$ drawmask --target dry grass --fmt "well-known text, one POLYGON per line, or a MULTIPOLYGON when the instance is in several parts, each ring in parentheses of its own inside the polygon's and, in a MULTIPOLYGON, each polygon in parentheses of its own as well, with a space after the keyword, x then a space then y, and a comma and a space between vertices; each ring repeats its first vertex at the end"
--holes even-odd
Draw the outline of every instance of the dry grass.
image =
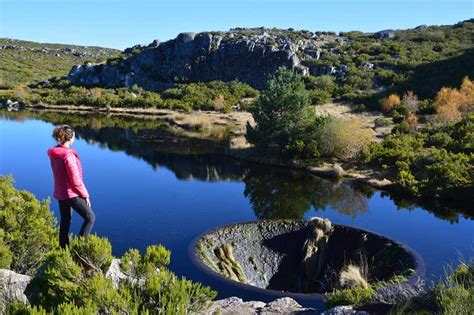
POLYGON ((341 271, 339 280, 341 287, 346 288, 358 287, 367 288, 369 287, 367 278, 361 271, 360 267, 355 265, 349 264, 341 271))

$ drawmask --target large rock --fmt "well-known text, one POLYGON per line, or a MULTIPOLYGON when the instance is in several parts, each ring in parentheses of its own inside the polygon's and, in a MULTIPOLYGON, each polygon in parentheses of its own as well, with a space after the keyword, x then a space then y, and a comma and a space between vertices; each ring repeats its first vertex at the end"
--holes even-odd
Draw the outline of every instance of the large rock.
POLYGON ((19 301, 26 304, 28 303, 27 297, 24 293, 26 287, 32 278, 29 276, 16 273, 13 271, 5 269, 0 269, 0 315, 4 312, 6 305, 13 301, 19 301))
POLYGON ((122 60, 115 60, 107 64, 102 64, 82 66, 74 66, 67 77, 72 83, 89 87, 98 86, 110 88, 123 87, 128 87, 136 84, 146 89, 159 91, 171 87, 180 82, 206 82, 216 80, 226 81, 237 80, 248 84, 258 89, 264 89, 269 75, 282 66, 295 70, 304 75, 310 74, 344 76, 346 71, 333 67, 311 69, 301 64, 308 57, 319 59, 321 40, 316 38, 312 39, 292 38, 279 34, 270 34, 263 29, 260 34, 253 29, 250 33, 246 30, 234 30, 227 32, 180 33, 175 39, 161 43, 157 40, 147 46, 138 45, 127 49, 125 53, 130 55, 122 60))

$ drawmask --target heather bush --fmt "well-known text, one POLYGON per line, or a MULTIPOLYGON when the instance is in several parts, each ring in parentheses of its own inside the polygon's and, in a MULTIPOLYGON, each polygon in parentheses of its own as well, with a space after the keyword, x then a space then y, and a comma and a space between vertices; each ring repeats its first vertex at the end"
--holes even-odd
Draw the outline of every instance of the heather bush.
POLYGON ((5 267, 9 267, 16 272, 30 275, 34 274, 45 258, 48 253, 58 245, 57 236, 56 221, 53 214, 49 208, 50 200, 48 199, 39 202, 32 193, 15 189, 12 177, 8 176, 0 176, 0 252, 5 253, 0 260, 5 267))

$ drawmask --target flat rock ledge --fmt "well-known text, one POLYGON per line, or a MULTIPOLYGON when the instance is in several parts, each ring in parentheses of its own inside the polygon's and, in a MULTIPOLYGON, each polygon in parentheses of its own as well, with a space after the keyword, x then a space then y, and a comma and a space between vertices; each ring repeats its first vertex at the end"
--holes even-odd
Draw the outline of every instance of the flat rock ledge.
POLYGON ((354 314, 359 315, 368 315, 368 313, 364 311, 355 311, 352 306, 338 306, 323 312, 321 312, 313 308, 306 308, 302 306, 293 299, 289 297, 280 298, 268 303, 260 301, 244 301, 237 297, 230 297, 225 299, 215 301, 209 309, 200 313, 203 315, 220 314, 224 315, 245 314, 310 314, 333 315, 350 315, 354 314))

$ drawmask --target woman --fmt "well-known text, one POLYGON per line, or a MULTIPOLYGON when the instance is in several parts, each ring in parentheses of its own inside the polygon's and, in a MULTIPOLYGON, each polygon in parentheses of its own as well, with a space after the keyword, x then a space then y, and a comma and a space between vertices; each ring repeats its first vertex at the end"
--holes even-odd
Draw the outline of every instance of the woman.
POLYGON ((55 128, 53 132, 53 138, 59 143, 54 147, 48 149, 48 157, 49 155, 54 178, 54 197, 59 201, 60 215, 60 222, 59 241, 62 248, 69 244, 69 232, 71 220, 71 207, 84 219, 79 235, 85 237, 89 235, 95 220, 95 215, 91 208, 91 203, 89 198, 89 194, 84 184, 82 176, 82 166, 78 155, 75 150, 70 148, 75 139, 75 134, 72 128, 67 125, 62 125, 55 128))

